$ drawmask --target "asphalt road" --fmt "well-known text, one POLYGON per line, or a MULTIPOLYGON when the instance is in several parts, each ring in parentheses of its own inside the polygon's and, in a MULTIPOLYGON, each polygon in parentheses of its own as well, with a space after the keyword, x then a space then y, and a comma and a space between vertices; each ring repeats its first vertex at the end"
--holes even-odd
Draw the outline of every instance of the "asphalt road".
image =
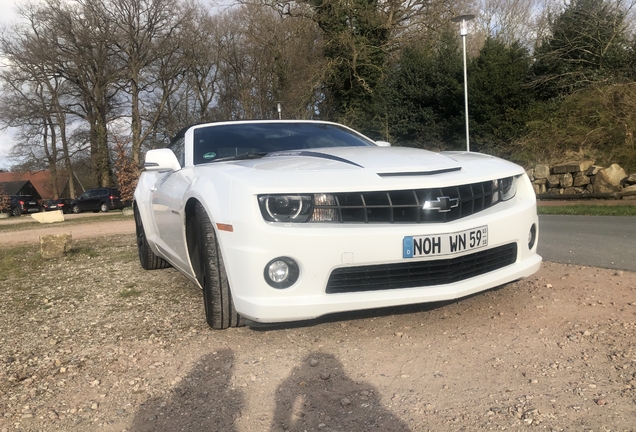
POLYGON ((632 271, 636 271, 636 217, 587 216, 542 215, 539 218, 540 233, 538 251, 545 261, 549 261, 632 271))

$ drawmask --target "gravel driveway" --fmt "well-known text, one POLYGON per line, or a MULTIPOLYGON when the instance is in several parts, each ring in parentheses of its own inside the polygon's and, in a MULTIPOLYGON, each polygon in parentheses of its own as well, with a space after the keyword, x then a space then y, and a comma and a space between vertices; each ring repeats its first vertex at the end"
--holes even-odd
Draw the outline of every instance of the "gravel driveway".
POLYGON ((548 263, 534 277, 451 303, 341 315, 304 325, 259 329, 243 328, 212 332, 205 323, 200 290, 173 269, 145 272, 138 265, 133 234, 125 233, 76 241, 72 253, 61 259, 42 261, 34 243, 10 248, 0 236, 0 431, 325 431, 420 431, 465 430, 632 431, 636 422, 636 273, 548 263))

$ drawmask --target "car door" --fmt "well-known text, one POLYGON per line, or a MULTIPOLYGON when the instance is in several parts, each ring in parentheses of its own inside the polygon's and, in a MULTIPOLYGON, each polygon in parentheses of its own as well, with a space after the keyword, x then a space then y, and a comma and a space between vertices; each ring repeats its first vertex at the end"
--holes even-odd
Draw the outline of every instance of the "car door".
POLYGON ((190 266, 188 261, 187 248, 185 241, 185 210, 183 198, 188 187, 191 182, 191 168, 185 168, 180 170, 159 175, 151 193, 152 212, 158 235, 157 247, 161 249, 162 253, 169 257, 173 265, 180 267, 185 271, 189 271, 190 266))
POLYGON ((95 211, 99 211, 103 202, 108 198, 109 192, 109 188, 104 188, 100 189, 96 189, 93 195, 91 195, 90 200, 91 210, 95 211))

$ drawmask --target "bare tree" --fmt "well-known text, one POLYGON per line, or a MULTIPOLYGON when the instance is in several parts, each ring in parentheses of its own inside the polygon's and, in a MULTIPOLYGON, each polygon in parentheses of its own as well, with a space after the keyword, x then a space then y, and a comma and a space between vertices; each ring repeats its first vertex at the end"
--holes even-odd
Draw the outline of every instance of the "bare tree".
POLYGON ((191 19, 194 12, 192 7, 182 5, 178 0, 111 0, 101 2, 101 11, 106 14, 105 20, 114 24, 114 43, 117 49, 115 54, 120 60, 122 67, 122 83, 130 98, 130 106, 132 157, 135 163, 139 166, 141 144, 154 130, 162 114, 168 99, 179 87, 180 81, 174 79, 179 77, 183 79, 186 66, 181 52, 180 45, 184 28, 191 19), (144 109, 144 104, 152 103, 153 110, 144 109), (152 113, 144 118, 144 113, 152 113))
POLYGON ((544 7, 545 0, 478 0, 476 19, 476 25, 486 37, 496 38, 509 46, 516 42, 520 42, 523 46, 532 47, 537 35, 537 25, 542 13, 542 7, 544 7))
POLYGON ((217 116, 223 118, 274 118, 278 116, 276 103, 280 102, 286 116, 306 118, 315 114, 316 101, 319 97, 317 90, 323 77, 324 64, 322 52, 322 37, 314 22, 306 18, 294 19, 258 5, 251 4, 242 6, 218 16, 218 27, 217 45, 219 49, 218 94, 217 116))

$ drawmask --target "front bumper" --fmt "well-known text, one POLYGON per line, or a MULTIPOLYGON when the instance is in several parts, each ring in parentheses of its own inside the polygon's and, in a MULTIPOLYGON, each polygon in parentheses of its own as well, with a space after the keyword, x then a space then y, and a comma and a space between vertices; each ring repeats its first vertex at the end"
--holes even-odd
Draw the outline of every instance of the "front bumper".
MULTIPOLYGON (((539 227, 534 199, 519 200, 513 199, 467 218, 443 224, 293 224, 267 223, 263 221, 234 223, 234 232, 220 232, 220 241, 236 309, 244 317, 254 322, 269 323, 313 319, 330 313, 449 300, 465 296, 532 275, 540 268, 541 258, 536 252, 536 241, 531 249, 527 246, 531 226, 539 227), (488 226, 488 245, 485 250, 516 243, 517 254, 512 263, 496 270, 450 283, 421 286, 328 294, 326 289, 330 275, 334 270, 349 267, 371 266, 407 262, 403 255, 403 239, 407 236, 422 236, 460 232, 482 226, 488 226), (300 265, 300 277, 294 285, 286 289, 276 289, 267 284, 263 276, 265 265, 273 259, 281 256, 290 257, 300 265)), ((413 258, 407 261, 441 260, 471 255, 476 250, 452 255, 429 258, 413 258)))

